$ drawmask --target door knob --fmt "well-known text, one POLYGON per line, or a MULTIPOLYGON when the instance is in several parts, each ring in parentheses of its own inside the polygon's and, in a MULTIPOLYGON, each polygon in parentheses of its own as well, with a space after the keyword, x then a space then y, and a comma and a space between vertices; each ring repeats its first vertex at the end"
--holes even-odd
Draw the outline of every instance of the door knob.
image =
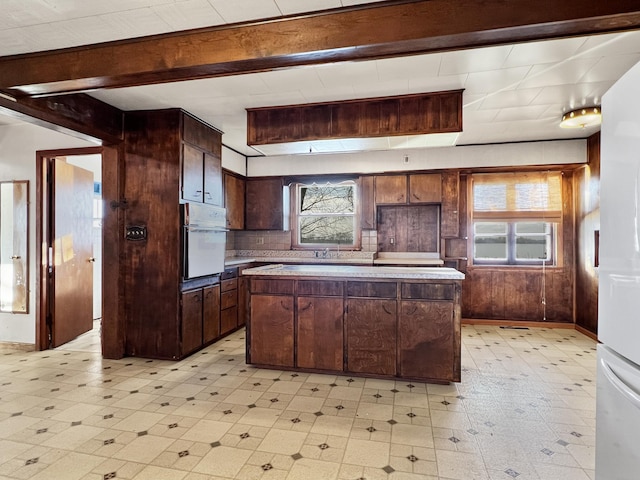
POLYGON ((94 263, 96 259, 94 258, 96 257, 89 257, 88 261, 91 263, 94 263))

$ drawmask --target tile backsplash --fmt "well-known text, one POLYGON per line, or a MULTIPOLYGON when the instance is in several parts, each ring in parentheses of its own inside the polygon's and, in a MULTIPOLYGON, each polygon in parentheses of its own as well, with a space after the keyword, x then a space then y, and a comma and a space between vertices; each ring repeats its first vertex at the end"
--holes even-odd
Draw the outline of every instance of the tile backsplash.
MULTIPOLYGON (((227 234, 227 250, 291 250, 291 231, 234 231, 227 234)), ((362 230, 362 246, 361 250, 364 252, 377 252, 377 232, 373 230, 362 230)))

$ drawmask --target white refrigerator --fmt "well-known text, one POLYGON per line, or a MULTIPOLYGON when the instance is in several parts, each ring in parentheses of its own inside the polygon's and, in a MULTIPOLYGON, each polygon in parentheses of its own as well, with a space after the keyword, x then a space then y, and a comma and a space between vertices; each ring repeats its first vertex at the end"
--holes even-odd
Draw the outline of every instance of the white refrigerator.
POLYGON ((596 416, 596 480, 636 480, 640 478, 640 62, 618 80, 602 98, 603 121, 601 130, 600 227, 598 337, 602 344, 598 345, 596 416))

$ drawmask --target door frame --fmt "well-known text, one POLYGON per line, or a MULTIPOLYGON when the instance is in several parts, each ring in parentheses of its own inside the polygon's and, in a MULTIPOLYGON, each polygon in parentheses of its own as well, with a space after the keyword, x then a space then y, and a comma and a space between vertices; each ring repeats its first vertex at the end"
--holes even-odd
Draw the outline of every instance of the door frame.
POLYGON ((48 159, 53 157, 98 154, 102 156, 102 197, 103 201, 102 258, 102 325, 101 332, 102 354, 104 358, 122 358, 124 354, 124 306, 120 278, 120 259, 121 237, 120 232, 124 223, 124 209, 127 203, 120 200, 121 185, 124 179, 123 170, 121 166, 122 146, 98 146, 92 147, 36 151, 36 249, 36 306, 36 337, 35 348, 40 351, 48 349, 50 344, 47 329, 47 303, 51 294, 47 279, 47 253, 49 247, 45 233, 51 190, 46 177, 48 159))

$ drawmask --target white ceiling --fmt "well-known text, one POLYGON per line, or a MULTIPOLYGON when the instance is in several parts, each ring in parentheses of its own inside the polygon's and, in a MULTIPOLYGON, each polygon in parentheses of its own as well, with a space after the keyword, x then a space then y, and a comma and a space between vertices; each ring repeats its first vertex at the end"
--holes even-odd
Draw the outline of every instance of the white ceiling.
MULTIPOLYGON (((246 108, 330 101, 458 89, 464 88, 463 132, 457 136, 456 145, 587 137, 598 129, 566 130, 557 127, 562 113, 577 107, 599 104, 602 95, 623 73, 640 60, 640 30, 621 34, 603 35, 371 61, 349 62, 303 67, 246 75, 89 92, 93 96, 124 110, 181 107, 222 130, 224 144, 246 155, 261 155, 258 151, 246 145, 246 108)), ((139 36, 372 2, 357 0, 102 0, 3 0, 0 21, 0 56, 66 47, 139 36)), ((333 148, 344 149, 414 148, 425 146, 423 139, 403 139, 380 140, 366 146, 356 141, 332 142, 333 148)), ((293 145, 260 149, 269 154, 294 153, 293 145)), ((326 146, 302 143, 297 151, 326 151, 326 146)))

